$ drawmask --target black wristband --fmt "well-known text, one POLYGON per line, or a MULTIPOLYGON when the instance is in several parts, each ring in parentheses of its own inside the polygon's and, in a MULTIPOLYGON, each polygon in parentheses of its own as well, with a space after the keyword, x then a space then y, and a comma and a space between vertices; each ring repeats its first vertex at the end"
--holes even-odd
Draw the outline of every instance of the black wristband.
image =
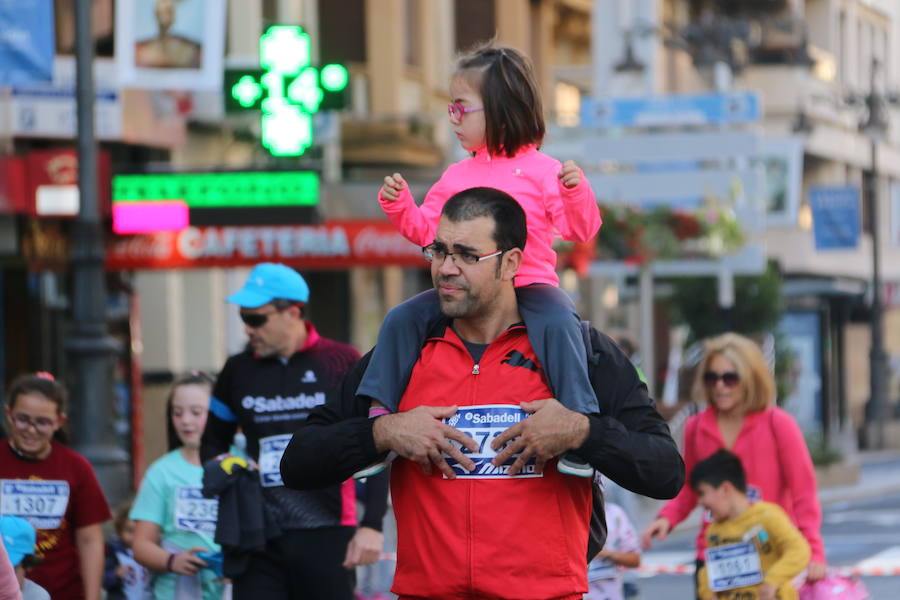
POLYGON ((173 572, 173 562, 175 557, 175 553, 170 553, 166 563, 166 571, 171 572, 173 572))

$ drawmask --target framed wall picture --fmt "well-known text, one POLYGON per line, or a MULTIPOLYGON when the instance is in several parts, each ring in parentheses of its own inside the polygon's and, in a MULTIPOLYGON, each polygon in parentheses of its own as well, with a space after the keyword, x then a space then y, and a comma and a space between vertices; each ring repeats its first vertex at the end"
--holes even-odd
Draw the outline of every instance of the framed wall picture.
POLYGON ((226 0, 117 0, 116 6, 115 53, 120 85, 125 88, 180 90, 220 90, 222 82, 226 0))
POLYGON ((762 185, 764 205, 766 210, 766 226, 794 227, 797 223, 803 173, 803 140, 798 137, 763 137, 760 144, 760 153, 757 160, 762 169, 764 176, 762 185))

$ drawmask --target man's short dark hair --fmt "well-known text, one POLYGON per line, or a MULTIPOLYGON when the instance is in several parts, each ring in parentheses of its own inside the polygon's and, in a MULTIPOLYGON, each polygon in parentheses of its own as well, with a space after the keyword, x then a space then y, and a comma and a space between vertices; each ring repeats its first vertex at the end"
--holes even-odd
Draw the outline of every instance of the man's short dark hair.
POLYGON ((520 204, 508 194, 500 190, 487 187, 476 187, 461 191, 451 197, 443 207, 442 215, 453 222, 469 221, 481 217, 489 217, 495 222, 494 237, 498 250, 509 250, 515 248, 524 249, 527 236, 526 216, 520 204))
POLYGON ((724 449, 720 449, 712 455, 696 464, 690 475, 690 485, 695 491, 701 483, 705 483, 714 488, 718 488, 726 481, 730 483, 739 491, 743 493, 747 492, 746 475, 740 459, 733 453, 724 449))
POLYGON ((292 299, 276 298, 271 301, 271 303, 275 309, 281 311, 295 305, 299 307, 301 319, 306 319, 307 315, 307 309, 306 304, 292 299))

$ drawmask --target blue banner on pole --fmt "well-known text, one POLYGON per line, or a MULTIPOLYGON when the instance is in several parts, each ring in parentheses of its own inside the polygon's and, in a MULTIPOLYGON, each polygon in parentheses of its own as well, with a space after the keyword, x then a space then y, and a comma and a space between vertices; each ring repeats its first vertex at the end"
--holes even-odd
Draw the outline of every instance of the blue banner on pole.
POLYGON ((860 230, 860 200, 858 187, 814 187, 810 189, 810 205, 812 210, 815 245, 817 250, 854 248, 858 246, 860 230))
POLYGON ((0 0, 0 85, 18 85, 51 81, 53 76, 53 62, 55 51, 55 40, 53 10, 53 0, 0 0))

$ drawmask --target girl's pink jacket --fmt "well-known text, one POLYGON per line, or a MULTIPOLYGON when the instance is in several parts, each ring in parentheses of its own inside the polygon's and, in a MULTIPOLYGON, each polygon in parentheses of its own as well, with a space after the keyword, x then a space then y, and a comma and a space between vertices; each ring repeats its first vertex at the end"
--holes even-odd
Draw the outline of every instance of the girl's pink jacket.
POLYGON ((396 201, 389 201, 379 195, 379 201, 384 211, 403 236, 418 245, 424 246, 433 242, 443 205, 455 193, 473 187, 492 187, 508 193, 520 203, 526 214, 528 233, 523 261, 515 282, 517 286, 542 283, 558 286, 558 278, 555 270, 556 254, 551 245, 557 235, 568 241, 585 242, 596 234, 602 223, 599 210, 592 189, 583 174, 580 183, 572 189, 564 188, 557 176, 561 166, 560 162, 532 147, 523 150, 512 158, 489 155, 485 147, 478 151, 474 156, 451 165, 429 191, 421 206, 417 206, 407 187, 396 201))
MULTIPOLYGON (((802 432, 792 417, 780 408, 769 408, 759 412, 747 414, 731 451, 740 458, 747 475, 748 497, 776 503, 784 509, 810 545, 812 562, 825 562, 824 548, 820 532, 821 520, 821 509, 818 499, 815 472, 802 432)), ((717 424, 715 408, 709 408, 687 420, 685 431, 684 460, 688 480, 676 497, 664 505, 659 514, 670 522, 673 527, 685 519, 697 505, 697 497, 689 483, 690 474, 697 463, 725 446, 717 424)), ((698 558, 703 558, 707 522, 705 518, 697 538, 698 558)))

